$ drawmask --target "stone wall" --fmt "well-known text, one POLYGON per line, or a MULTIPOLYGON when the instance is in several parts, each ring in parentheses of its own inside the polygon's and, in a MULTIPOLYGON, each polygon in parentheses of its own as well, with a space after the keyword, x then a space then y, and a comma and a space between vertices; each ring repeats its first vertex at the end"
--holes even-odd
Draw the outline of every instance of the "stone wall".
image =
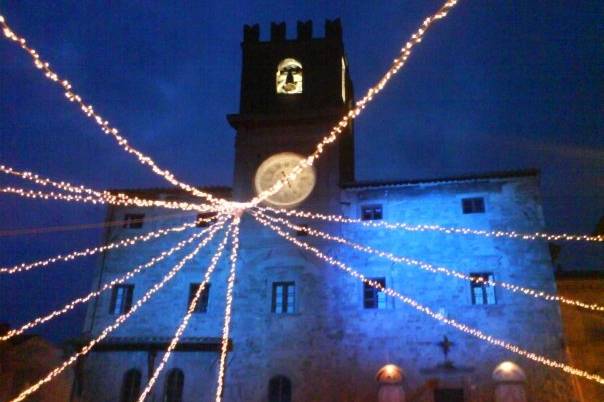
MULTIPOLYGON (((567 305, 562 305, 562 317, 565 329, 565 342, 570 362, 589 372, 598 373, 604 372, 604 317, 602 313, 580 310, 567 305)), ((604 272, 560 272, 557 276, 557 283, 560 295, 570 298, 582 300, 587 303, 604 304, 604 272)), ((596 401, 604 401, 604 387, 582 379, 574 379, 574 383, 579 393, 581 402, 596 401)))
MULTIPOLYGON (((420 313, 397 300, 388 300, 386 309, 363 309, 362 283, 290 245, 246 216, 243 220, 240 259, 232 325, 233 351, 229 357, 224 401, 266 402, 268 381, 275 375, 285 375, 292 381, 293 401, 376 401, 377 394, 376 371, 386 363, 395 363, 407 372, 405 387, 408 395, 432 378, 438 378, 440 388, 463 388, 467 402, 492 401, 493 387, 491 372, 502 360, 513 360, 526 371, 530 401, 575 402, 569 377, 560 371, 541 366, 459 332, 420 313), (296 306, 294 314, 271 314, 272 282, 294 281, 296 285, 296 306), (446 335, 453 343, 449 356, 455 370, 442 369, 443 355, 437 344, 446 335)), ((387 285, 452 318, 527 349, 565 362, 559 305, 496 289, 496 305, 472 305, 468 282, 353 252, 349 249, 306 236, 299 238, 350 264, 368 277, 385 277, 387 285)), ((356 187, 341 192, 341 214, 356 218, 365 203, 382 203, 385 220, 487 229, 497 229, 533 232, 544 229, 536 176, 377 187, 356 187), (472 196, 485 197, 486 213, 462 215, 461 198, 472 196)), ((461 235, 364 229, 357 226, 295 220, 371 246, 465 272, 493 272, 496 280, 557 292, 547 247, 544 243, 461 235)), ((190 282, 198 282, 208 257, 207 252, 178 275, 173 282, 114 335, 119 336, 171 336, 186 308, 190 282)), ((131 366, 147 367, 143 354, 97 352, 86 362, 87 392, 91 401, 116 400, 99 396, 99 389, 119 391, 123 374, 131 366), (110 366, 112 375, 104 375, 110 366)), ((185 389, 195 401, 212 401, 216 373, 215 352, 181 352, 172 363, 185 370, 185 389)), ((212 281, 208 313, 195 315, 186 336, 219 337, 221 332, 227 266, 222 263, 212 281)), ((173 236, 107 254, 102 262, 102 283, 142 262, 176 242, 173 236)), ((108 314, 109 293, 89 313, 86 329, 97 333, 114 318, 108 314)), ((168 263, 138 276, 135 282, 135 300, 170 268, 168 263)), ((131 230, 114 229, 107 240, 134 234, 131 230)), ((194 214, 171 220, 169 224, 194 219, 194 214)), ((114 209, 113 220, 119 217, 126 209, 114 209)), ((147 217, 161 213, 147 210, 147 217)), ((143 232, 156 227, 145 225, 143 232)), ((162 220, 152 225, 168 225, 162 220)))

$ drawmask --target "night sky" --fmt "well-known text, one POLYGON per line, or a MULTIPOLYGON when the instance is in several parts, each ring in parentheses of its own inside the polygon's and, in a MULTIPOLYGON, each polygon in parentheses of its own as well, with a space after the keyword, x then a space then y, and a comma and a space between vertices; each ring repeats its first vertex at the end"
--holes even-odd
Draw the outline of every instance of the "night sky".
MULTIPOLYGON (((591 232, 604 210, 604 52, 604 4, 600 1, 462 1, 445 20, 436 25, 412 54, 408 64, 356 122, 357 179, 412 179, 530 168, 541 168, 545 217, 550 231, 591 232)), ((203 185, 231 185, 234 135, 224 116, 238 110, 242 25, 260 23, 262 40, 268 39, 270 21, 287 21, 289 38, 294 36, 296 20, 313 19, 315 35, 323 35, 323 21, 340 16, 351 73, 357 96, 374 84, 421 21, 439 7, 441 1, 368 2, 316 1, 297 4, 289 1, 205 2, 155 2, 1 1, 0 10, 7 20, 89 102, 136 146, 188 183, 203 185)), ((98 188, 161 187, 165 183, 137 163, 65 99, 60 89, 41 76, 25 53, 2 37, 0 44, 0 164, 98 188)), ((0 276, 0 320, 17 326, 90 290, 95 257, 14 276, 0 276)), ((49 201, 31 201, 5 195, 0 196, 0 231, 103 222, 105 208, 49 201)), ((0 266, 7 266, 101 243, 101 230, 93 229, 59 233, 0 236, 0 266)), ((79 335, 85 308, 34 330, 57 341, 79 335)), ((0 184, 16 183, 3 175, 0 184)))

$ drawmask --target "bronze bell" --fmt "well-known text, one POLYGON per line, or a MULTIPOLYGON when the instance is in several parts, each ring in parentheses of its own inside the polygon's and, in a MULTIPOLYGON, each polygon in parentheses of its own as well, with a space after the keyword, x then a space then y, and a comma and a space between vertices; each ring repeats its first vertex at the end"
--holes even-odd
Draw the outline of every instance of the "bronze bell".
POLYGON ((294 84, 294 80, 292 70, 288 70, 287 74, 286 83, 287 84, 294 84))

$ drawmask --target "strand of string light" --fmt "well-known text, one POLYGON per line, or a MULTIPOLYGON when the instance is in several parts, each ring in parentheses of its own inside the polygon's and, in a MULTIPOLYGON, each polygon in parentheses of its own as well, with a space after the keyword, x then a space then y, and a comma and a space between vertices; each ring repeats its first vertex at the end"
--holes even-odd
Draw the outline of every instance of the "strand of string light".
POLYGON ((332 257, 325 255, 321 251, 305 242, 299 240, 293 237, 279 227, 258 216, 253 217, 263 225, 273 230, 280 236, 294 244, 302 249, 310 252, 323 261, 342 270, 351 276, 382 292, 388 296, 396 298, 420 312, 432 318, 474 337, 546 366, 558 369, 575 376, 599 383, 604 385, 604 377, 574 367, 527 350, 519 346, 486 334, 479 330, 450 318, 444 316, 421 304, 415 300, 366 277, 346 264, 332 257))
POLYGON ((569 234, 565 233, 557 234, 539 232, 529 233, 524 233, 513 231, 489 230, 482 230, 459 227, 447 227, 438 225, 416 224, 411 224, 403 222, 395 222, 354 219, 339 215, 329 215, 307 211, 292 209, 288 210, 284 209, 278 209, 264 206, 266 207, 255 207, 262 212, 271 212, 282 215, 299 217, 301 218, 349 224, 360 224, 366 227, 375 228, 382 228, 394 230, 400 229, 413 232, 436 231, 445 234, 450 234, 473 235, 486 237, 528 240, 565 241, 604 242, 604 235, 599 235, 569 234))
POLYGON ((338 135, 340 135, 350 122, 358 116, 373 99, 373 97, 380 93, 390 80, 405 64, 411 53, 413 47, 421 42, 425 34, 435 22, 446 17, 452 8, 457 4, 458 0, 448 0, 441 6, 435 14, 426 18, 420 26, 402 48, 399 57, 395 58, 391 66, 382 77, 377 84, 370 88, 364 96, 355 103, 355 107, 346 114, 316 146, 315 151, 304 159, 286 175, 278 180, 275 184, 268 189, 261 192, 245 205, 248 206, 255 206, 280 190, 287 181, 293 180, 306 168, 313 165, 316 160, 321 156, 326 146, 336 141, 338 135))
POLYGON ((89 188, 82 185, 77 186, 65 181, 58 182, 49 178, 41 176, 35 173, 27 171, 20 171, 4 165, 0 165, 0 172, 33 182, 42 186, 51 186, 63 191, 82 195, 83 194, 102 199, 110 203, 121 203, 118 205, 135 205, 143 207, 153 206, 164 207, 172 209, 199 210, 203 210, 214 209, 201 204, 193 204, 185 202, 172 202, 157 200, 147 200, 129 196, 123 193, 112 193, 108 191, 100 191, 89 188))
MULTIPOLYGON (((124 225, 124 219, 119 219, 97 223, 90 223, 67 225, 36 227, 0 230, 0 237, 9 236, 16 236, 30 234, 42 234, 58 232, 63 232, 79 230, 114 227, 124 225)), ((191 216, 191 212, 181 212, 183 213, 165 214, 149 217, 144 217, 144 223, 184 217, 182 216, 191 216)))
POLYGON ((170 249, 161 253, 144 264, 138 266, 124 275, 104 284, 101 288, 86 295, 75 299, 65 305, 61 308, 53 311, 47 315, 38 317, 16 329, 10 330, 4 335, 0 337, 0 341, 5 341, 21 334, 26 331, 51 320, 72 310, 79 305, 85 303, 98 296, 117 285, 124 283, 142 271, 152 267, 194 241, 205 235, 213 226, 225 222, 223 220, 200 232, 194 234, 188 238, 179 242, 170 249))
POLYGON ((104 133, 114 138, 118 145, 126 152, 136 157, 138 162, 151 168, 154 173, 162 177, 169 182, 197 196, 205 199, 214 204, 220 203, 223 204, 227 201, 217 198, 210 194, 178 180, 169 170, 160 168, 153 159, 135 148, 129 145, 128 140, 119 134, 119 130, 111 125, 109 121, 105 119, 95 111, 93 106, 85 102, 79 94, 74 91, 71 84, 68 80, 60 78, 58 74, 51 68, 49 63, 42 59, 38 52, 33 48, 27 45, 26 39, 16 34, 8 24, 4 16, 0 15, 0 23, 5 37, 14 42, 31 57, 35 66, 44 73, 46 78, 62 87, 66 98, 70 101, 76 103, 84 114, 98 125, 104 133))
POLYGON ((282 224, 296 231, 301 231, 316 237, 340 243, 359 251, 375 255, 389 260, 396 263, 408 265, 414 267, 433 273, 442 274, 459 279, 475 283, 501 287, 509 291, 527 296, 552 302, 559 302, 592 311, 604 312, 604 307, 596 303, 591 304, 557 295, 548 293, 542 290, 525 287, 501 281, 497 281, 481 277, 474 277, 464 273, 442 266, 436 266, 427 262, 402 256, 398 256, 369 246, 356 243, 344 238, 332 235, 313 228, 296 225, 285 219, 272 217, 266 214, 260 213, 262 217, 272 222, 282 224))
POLYGON ((143 402, 153 387, 163 369, 167 363, 178 344, 182 335, 188 326, 190 319, 196 307, 201 296, 209 282, 211 277, 222 255, 234 223, 234 221, 229 227, 224 236, 216 251, 212 257, 203 279, 202 283, 198 286, 193 298, 190 303, 187 312, 183 318, 159 364, 154 371, 145 388, 138 398, 138 402, 143 402))
POLYGON ((176 209, 188 211, 214 211, 215 209, 209 209, 201 205, 182 202, 169 202, 156 200, 131 199, 127 200, 117 199, 112 201, 88 195, 72 194, 68 194, 51 191, 47 192, 36 190, 8 186, 0 188, 0 193, 13 194, 21 197, 33 199, 58 200, 69 202, 74 202, 87 203, 95 205, 100 204, 105 204, 125 206, 129 206, 134 205, 140 207, 162 207, 172 209, 176 209))
POLYGON ((212 239, 215 234, 224 224, 216 225, 206 238, 201 241, 195 248, 195 249, 178 262, 161 280, 152 287, 135 303, 132 306, 128 312, 121 315, 110 325, 103 330, 100 334, 59 366, 50 371, 48 374, 24 390, 16 397, 9 402, 20 402, 35 392, 41 387, 59 375, 66 369, 75 363, 80 357, 85 355, 91 351, 93 347, 104 339, 112 332, 119 327, 130 317, 181 270, 186 263, 195 257, 202 248, 212 239))
POLYGON ((0 274, 13 274, 28 271, 35 268, 48 266, 56 262, 62 261, 66 262, 81 257, 91 256, 100 252, 108 250, 132 246, 140 242, 144 242, 162 237, 168 234, 176 232, 181 232, 187 229, 195 227, 199 223, 209 223, 216 219, 216 217, 209 217, 207 218, 201 218, 192 223, 187 223, 180 226, 164 229, 159 229, 155 231, 149 232, 143 235, 135 236, 101 246, 75 251, 68 254, 60 254, 46 259, 28 263, 23 263, 10 267, 0 267, 0 274))
POLYGON ((234 286, 236 278, 236 273, 238 254, 239 244, 240 216, 236 216, 233 223, 234 227, 232 238, 232 244, 230 258, 230 266, 229 275, 227 283, 226 302, 224 317, 224 322, 221 346, 221 350, 217 383, 215 402, 221 402, 223 395, 224 381, 226 365, 226 361, 228 350, 231 318, 232 314, 233 294, 234 286))

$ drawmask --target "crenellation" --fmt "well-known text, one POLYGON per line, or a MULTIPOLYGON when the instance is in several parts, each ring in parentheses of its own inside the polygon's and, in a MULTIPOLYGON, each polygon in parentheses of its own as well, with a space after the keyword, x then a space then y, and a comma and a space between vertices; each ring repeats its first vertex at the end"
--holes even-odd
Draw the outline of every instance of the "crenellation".
POLYGON ((286 40, 286 23, 284 22, 271 22, 270 31, 270 40, 273 42, 281 42, 286 40))
POLYGON ((260 37, 260 31, 259 24, 255 24, 251 25, 244 25, 243 32, 244 36, 243 37, 243 41, 246 43, 255 43, 259 41, 260 37))
POLYGON ((297 21, 297 40, 308 41, 306 40, 311 40, 313 37, 313 27, 311 19, 306 21, 297 21))
POLYGON ((342 40, 342 31, 341 22, 339 18, 331 20, 325 20, 325 38, 340 41, 342 40))

